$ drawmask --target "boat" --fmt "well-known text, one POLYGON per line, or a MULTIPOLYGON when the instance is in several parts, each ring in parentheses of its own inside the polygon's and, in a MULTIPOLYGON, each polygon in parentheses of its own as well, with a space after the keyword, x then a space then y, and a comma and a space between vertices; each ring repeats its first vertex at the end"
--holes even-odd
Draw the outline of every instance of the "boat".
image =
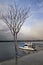
POLYGON ((19 49, 31 51, 35 51, 34 50, 31 45, 32 44, 25 43, 23 47, 19 47, 19 49), (30 48, 30 46, 31 46, 31 47, 30 48))

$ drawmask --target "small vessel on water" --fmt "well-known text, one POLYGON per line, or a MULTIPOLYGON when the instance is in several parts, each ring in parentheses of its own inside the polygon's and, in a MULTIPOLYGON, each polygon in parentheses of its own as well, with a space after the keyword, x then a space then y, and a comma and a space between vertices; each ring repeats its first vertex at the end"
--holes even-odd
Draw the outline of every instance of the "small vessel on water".
POLYGON ((20 49, 30 51, 34 51, 34 48, 32 48, 32 44, 25 43, 23 47, 19 47, 20 49))

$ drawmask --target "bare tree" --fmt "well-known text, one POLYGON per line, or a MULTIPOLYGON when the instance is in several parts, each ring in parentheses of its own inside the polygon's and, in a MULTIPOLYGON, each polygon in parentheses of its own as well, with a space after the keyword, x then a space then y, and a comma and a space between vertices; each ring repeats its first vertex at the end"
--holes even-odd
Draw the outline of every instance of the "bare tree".
POLYGON ((16 3, 14 4, 15 6, 14 7, 11 5, 10 5, 6 14, 2 13, 0 16, 0 18, 4 20, 5 24, 6 23, 10 30, 14 38, 15 44, 14 42, 15 49, 16 61, 16 65, 17 65, 17 58, 18 54, 17 56, 18 52, 17 41, 17 35, 19 32, 22 26, 25 21, 29 16, 28 13, 29 15, 30 8, 21 8, 17 7, 16 3))

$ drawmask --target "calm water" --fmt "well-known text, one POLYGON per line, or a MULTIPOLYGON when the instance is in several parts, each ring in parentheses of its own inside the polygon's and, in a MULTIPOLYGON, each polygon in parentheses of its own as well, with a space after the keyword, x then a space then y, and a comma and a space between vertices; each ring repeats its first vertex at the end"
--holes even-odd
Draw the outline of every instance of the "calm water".
MULTIPOLYGON (((15 52, 14 43, 12 42, 3 42, 5 43, 1 42, 0 43, 0 61, 1 61, 13 58, 15 57, 15 52)), ((24 52, 19 50, 18 52, 19 54, 17 55, 21 56, 24 55, 24 52)), ((24 45, 24 43, 22 42, 20 43, 18 43, 18 45, 19 47, 24 45)))
MULTIPOLYGON (((14 43, 12 42, 0 42, 0 62, 4 60, 8 60, 9 59, 15 58, 15 52, 14 43)), ((25 55, 25 54, 22 50, 18 50, 18 54, 20 57, 25 55)), ((24 42, 20 42, 16 44, 18 44, 18 47, 23 46, 24 46, 24 42)), ((43 42, 42 45, 40 48, 43 49, 43 42)), ((38 48, 39 50, 39 47, 35 47, 38 48)), ((36 44, 36 46, 37 46, 37 45, 36 44)), ((39 46, 40 46, 40 45, 39 44, 39 46)))

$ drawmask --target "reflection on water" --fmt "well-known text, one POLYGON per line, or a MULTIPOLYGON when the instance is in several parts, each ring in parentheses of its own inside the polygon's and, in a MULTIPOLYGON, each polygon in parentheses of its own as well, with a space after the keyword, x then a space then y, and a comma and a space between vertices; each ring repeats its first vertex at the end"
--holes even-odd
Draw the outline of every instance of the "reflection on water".
MULTIPOLYGON (((0 42, 0 61, 1 61, 13 58, 15 57, 15 53, 14 44, 13 42, 0 42)), ((23 56, 24 55, 23 51, 18 50, 19 55, 18 53, 19 56, 23 56)), ((25 43, 20 44, 19 42, 18 45, 19 46, 23 46, 24 44, 25 43)))
POLYGON ((12 43, 7 43, 9 42, 4 43, 6 42, 2 43, 4 42, 0 43, 0 61, 12 58, 14 57, 14 52, 15 54, 14 49, 14 44, 12 43))
MULTIPOLYGON (((14 44, 13 42, 0 42, 0 61, 7 60, 8 59, 15 58, 15 55, 14 44)), ((27 53, 27 50, 26 53, 22 50, 19 49, 18 52, 18 57, 23 57, 21 56, 27 55, 25 54, 35 53, 33 52, 29 52, 27 53)), ((23 47, 24 46, 24 42, 19 43, 21 42, 17 43, 19 48, 21 45, 23 47)), ((36 44, 36 46, 37 46, 37 45, 36 44)), ((39 46, 40 48, 40 45, 39 46)))

